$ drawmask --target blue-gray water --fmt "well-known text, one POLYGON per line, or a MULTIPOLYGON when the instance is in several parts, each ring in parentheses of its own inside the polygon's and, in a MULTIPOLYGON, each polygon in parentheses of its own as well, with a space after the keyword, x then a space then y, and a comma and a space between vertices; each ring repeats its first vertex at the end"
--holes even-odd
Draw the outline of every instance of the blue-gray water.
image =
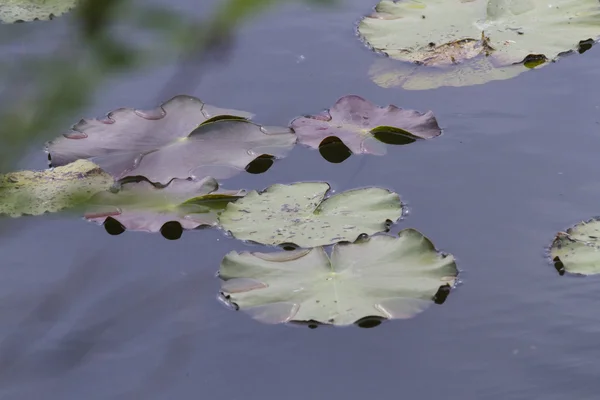
MULTIPOLYGON (((370 81, 366 72, 376 56, 354 37, 354 23, 376 3, 348 0, 329 10, 297 4, 277 8, 242 27, 229 60, 204 70, 199 84, 182 82, 180 88, 163 88, 178 64, 178 59, 163 68, 117 76, 101 89, 84 115, 72 115, 72 122, 124 106, 149 108, 181 91, 215 105, 252 111, 262 124, 285 124, 297 115, 318 112, 345 94, 357 94, 379 104, 434 111, 445 132, 440 139, 389 148, 386 157, 352 157, 341 164, 329 164, 315 151, 299 147, 263 175, 240 175, 226 183, 226 188, 258 188, 302 180, 325 180, 338 191, 375 184, 395 190, 409 205, 410 213, 399 226, 416 228, 431 238, 438 248, 456 255, 462 283, 442 306, 435 305, 413 319, 386 323, 374 329, 295 328, 260 324, 245 315, 224 309, 216 300, 219 283, 215 277, 221 258, 229 251, 251 248, 216 231, 185 232, 181 240, 169 242, 160 236, 129 232, 117 237, 108 236, 102 228, 75 218, 51 216, 0 221, 10 231, 0 239, 0 399, 199 399, 227 400, 282 399, 429 399, 528 400, 599 399, 598 362, 600 355, 600 278, 560 277, 545 258, 545 249, 557 231, 600 212, 600 177, 598 172, 600 85, 600 47, 507 81, 471 87, 418 91, 382 89, 370 81)), ((45 23, 0 26, 0 34, 16 29, 39 34, 1 51, 14 56, 51 49, 72 21, 69 16, 45 23)), ((204 16, 217 2, 171 1, 175 9, 204 16)), ((43 142, 35 143, 19 167, 45 168, 43 142)))

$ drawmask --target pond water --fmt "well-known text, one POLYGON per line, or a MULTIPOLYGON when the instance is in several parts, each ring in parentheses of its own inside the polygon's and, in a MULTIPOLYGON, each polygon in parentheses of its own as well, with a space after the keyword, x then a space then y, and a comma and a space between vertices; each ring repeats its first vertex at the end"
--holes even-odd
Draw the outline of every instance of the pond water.
MULTIPOLYGON (((220 281, 215 277, 221 258, 231 250, 261 249, 233 240, 214 230, 186 232, 179 241, 167 241, 162 236, 128 232, 114 238, 97 226, 78 219, 56 216, 1 221, 0 338, 0 398, 5 399, 326 399, 361 399, 375 396, 385 399, 577 400, 598 399, 597 361, 600 357, 600 277, 560 276, 547 261, 545 251, 557 231, 600 213, 600 181, 595 167, 600 147, 599 107, 600 101, 599 47, 511 80, 470 87, 412 91, 379 88, 366 75, 376 56, 354 37, 354 24, 375 5, 361 0, 347 0, 330 9, 298 4, 279 7, 242 26, 229 59, 202 70, 202 79, 164 88, 177 66, 177 59, 160 68, 116 76, 103 86, 83 115, 72 115, 72 122, 123 106, 150 108, 176 94, 187 93, 219 106, 253 111, 258 122, 283 126, 295 116, 320 111, 345 94, 358 94, 376 103, 434 111, 445 134, 434 140, 403 146, 388 146, 387 156, 353 156, 339 165, 326 162, 316 151, 298 146, 263 175, 242 174, 226 182, 226 188, 261 189, 271 184, 310 180, 328 181, 336 191, 377 185, 399 192, 411 212, 395 229, 414 227, 432 239, 438 248, 456 255, 461 283, 443 305, 435 305, 413 319, 387 322, 374 329, 297 328, 265 325, 223 307, 216 299, 220 281)), ((46 23, 24 24, 15 29, 37 33, 39 42, 2 50, 14 57, 51 48, 72 21, 69 16, 46 23)), ((42 142, 34 143, 18 167, 33 169, 47 166, 42 142)), ((172 1, 172 8, 204 16, 218 2, 172 1)), ((16 26, 0 26, 1 35, 16 26)))

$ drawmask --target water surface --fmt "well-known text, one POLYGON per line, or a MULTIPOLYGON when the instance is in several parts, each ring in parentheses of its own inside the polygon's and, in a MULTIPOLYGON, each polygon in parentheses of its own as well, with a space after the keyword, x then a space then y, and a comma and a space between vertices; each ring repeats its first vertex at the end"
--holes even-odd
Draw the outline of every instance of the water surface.
MULTIPOLYGON (((230 57, 223 63, 201 70, 202 78, 163 87, 178 67, 177 59, 160 68, 117 76, 101 89, 83 115, 71 115, 73 123, 83 116, 93 117, 122 106, 149 108, 177 93, 192 94, 212 104, 255 112, 257 122, 286 125, 294 116, 321 111, 345 94, 357 94, 379 104, 434 111, 445 134, 435 140, 388 148, 387 157, 352 157, 341 164, 329 164, 316 151, 299 147, 263 175, 243 174, 226 182, 226 188, 261 189, 271 184, 315 179, 330 182, 336 191, 379 185, 399 192, 411 211, 394 229, 413 227, 428 235, 440 249, 456 255, 462 283, 441 306, 435 305, 412 320, 388 322, 374 329, 295 328, 263 325, 216 302, 219 281, 214 277, 222 257, 231 250, 259 250, 211 230, 184 233, 180 241, 167 241, 160 236, 129 232, 117 237, 108 236, 103 229, 81 220, 52 216, 2 221, 0 300, 0 398, 5 399, 267 399, 429 399, 528 400, 597 399, 600 320, 600 278, 560 277, 545 258, 545 249, 557 231, 600 212, 600 183, 596 166, 600 147, 598 48, 511 80, 471 87, 416 91, 382 89, 370 81, 366 72, 376 56, 354 38, 354 25, 375 3, 348 0, 329 10, 301 5, 282 6, 242 26, 230 57)), ((73 21, 69 16, 46 23, 0 26, 0 36, 12 29, 31 34, 16 46, 2 46, 3 58, 51 50, 73 21)), ((200 16, 214 8, 217 2, 171 1, 173 8, 200 16)), ((34 144, 19 166, 25 168, 45 168, 42 142, 34 144)))

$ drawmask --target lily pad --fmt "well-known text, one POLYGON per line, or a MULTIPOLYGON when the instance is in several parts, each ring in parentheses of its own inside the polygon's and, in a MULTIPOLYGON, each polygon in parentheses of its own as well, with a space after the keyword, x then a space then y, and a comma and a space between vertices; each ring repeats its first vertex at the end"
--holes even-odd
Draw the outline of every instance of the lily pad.
POLYGON ((0 6, 0 21, 7 23, 24 22, 38 20, 47 20, 65 13, 76 6, 79 0, 3 0, 0 6))
POLYGON ((84 204, 88 200, 97 193, 110 189, 114 182, 112 177, 103 171, 95 164, 86 160, 80 160, 65 166, 43 171, 19 171, 0 176, 0 213, 14 217, 25 215, 40 215, 47 212, 55 212, 84 204))
POLYGON ((552 260, 556 269, 561 275, 567 272, 584 275, 592 275, 600 273, 600 217, 595 217, 586 222, 582 222, 570 228, 565 232, 559 232, 551 245, 550 252, 552 260))
POLYGON ((253 161, 262 156, 283 157, 295 145, 296 137, 290 129, 285 127, 264 127, 253 123, 244 118, 251 115, 240 111, 220 109, 206 105, 199 100, 188 96, 178 96, 153 111, 141 111, 130 109, 121 109, 110 114, 106 120, 82 121, 74 127, 72 132, 49 143, 47 147, 52 165, 59 165, 77 158, 90 159, 119 180, 127 177, 142 176, 154 183, 166 185, 173 179, 202 178, 209 176, 219 179, 228 178, 243 170, 253 161))
POLYGON ((388 58, 382 58, 375 60, 369 70, 369 76, 374 83, 383 88, 401 88, 405 90, 425 90, 434 89, 445 86, 457 87, 482 84, 490 82, 511 79, 531 68, 520 65, 514 65, 502 67, 496 67, 492 65, 487 57, 478 57, 466 63, 443 68, 404 63, 388 58))
POLYGON ((457 86, 481 83, 513 76, 527 70, 523 65, 531 67, 555 60, 561 55, 578 49, 581 42, 597 39, 600 35, 600 8, 596 0, 465 0, 456 1, 436 0, 423 1, 415 0, 403 0, 399 1, 383 0, 377 5, 375 13, 364 18, 360 23, 358 29, 359 34, 368 45, 394 59, 419 64, 426 75, 435 75, 429 67, 450 67, 455 80, 450 85, 457 86), (461 75, 457 71, 464 67, 468 70, 461 75), (502 71, 496 71, 495 67, 503 67, 502 71))
MULTIPOLYGON (((266 155, 278 158, 283 157, 292 149, 296 142, 296 135, 287 127, 264 127, 245 120, 220 120, 214 122, 204 123, 186 137, 173 142, 155 151, 149 152, 136 159, 134 165, 119 176, 121 178, 128 176, 142 176, 155 183, 166 184, 173 179, 200 178, 211 176, 217 179, 226 179, 244 170, 255 160, 259 158, 265 161, 266 155)), ((119 171, 121 163, 118 158, 113 160, 108 159, 98 163, 110 171, 119 171)))
POLYGON ((287 185, 278 184, 271 186, 261 193, 253 191, 235 203, 230 203, 219 218, 221 225, 237 239, 248 240, 268 245, 293 244, 303 247, 322 246, 342 241, 353 241, 363 234, 368 235, 386 230, 390 222, 394 222, 402 216, 402 206, 399 195, 388 190, 379 188, 366 188, 347 191, 325 198, 331 186, 323 182, 306 182, 287 185))
POLYGON ((253 114, 242 111, 218 108, 204 103, 195 97, 180 95, 169 100, 154 110, 138 110, 130 108, 123 108, 110 112, 105 119, 82 120, 72 127, 71 131, 48 143, 46 149, 52 166, 59 166, 81 159, 119 155, 126 160, 156 149, 175 141, 186 137, 201 124, 207 121, 218 117, 251 118, 253 114))
POLYGON ((422 113, 412 110, 407 110, 391 105, 384 107, 380 107, 357 95, 350 95, 341 98, 327 111, 319 115, 295 118, 291 124, 301 143, 317 149, 330 143, 324 139, 334 137, 339 139, 355 154, 367 153, 379 155, 385 154, 385 147, 382 143, 394 143, 394 139, 389 136, 396 137, 396 143, 405 144, 421 139, 429 139, 441 135, 441 130, 432 112, 422 113))
POLYGON ((123 184, 118 192, 103 192, 96 195, 91 199, 85 216, 89 220, 103 225, 109 217, 118 222, 124 230, 151 232, 160 232, 166 223, 175 222, 183 229, 195 229, 201 226, 216 226, 218 214, 224 209, 229 202, 234 201, 243 196, 243 191, 221 191, 215 179, 209 177, 199 181, 175 179, 163 188, 154 186, 147 179, 123 184))
POLYGON ((400 232, 398 237, 382 235, 352 243, 335 244, 329 257, 322 247, 288 252, 266 253, 243 253, 231 252, 222 260, 219 275, 223 281, 221 291, 225 299, 239 309, 249 314, 255 319, 265 323, 312 322, 342 326, 356 323, 360 325, 365 321, 381 320, 410 318, 423 311, 434 302, 442 304, 455 282, 458 272, 453 256, 438 253, 429 239, 416 230, 407 229, 400 232))

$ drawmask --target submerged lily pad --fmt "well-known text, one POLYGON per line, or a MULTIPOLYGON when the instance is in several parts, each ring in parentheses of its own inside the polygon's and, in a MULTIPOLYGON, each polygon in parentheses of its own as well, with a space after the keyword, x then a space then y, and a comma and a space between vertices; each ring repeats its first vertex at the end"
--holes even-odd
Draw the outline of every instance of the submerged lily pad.
POLYGON ((330 258, 321 246, 313 249, 273 253, 243 253, 231 252, 222 260, 219 275, 223 281, 221 291, 227 301, 259 321, 267 323, 312 322, 341 326, 375 320, 409 318, 423 311, 434 302, 442 303, 455 282, 458 272, 453 256, 438 253, 431 241, 414 229, 407 229, 400 232, 398 237, 382 235, 353 243, 334 245, 330 258))
POLYGON ((556 269, 561 275, 565 272, 586 275, 600 274, 600 218, 596 217, 586 222, 582 222, 570 228, 565 232, 559 232, 551 245, 550 252, 552 260, 556 269))
POLYGON ((323 182, 307 182, 288 185, 275 184, 261 193, 253 191, 235 203, 230 203, 219 219, 223 228, 231 232, 236 239, 249 240, 268 245, 293 244, 303 247, 322 246, 342 241, 354 241, 362 234, 368 235, 386 230, 390 222, 394 222, 402 216, 402 206, 399 195, 388 190, 379 188, 365 188, 348 191, 325 198, 331 186, 323 182))
POLYGON ((111 176, 104 172, 95 164, 86 160, 80 160, 65 166, 43 171, 22 171, 6 174, 0 176, 0 213, 14 217, 25 215, 38 215, 48 212, 55 212, 81 205, 97 193, 110 189, 114 182, 111 176))
POLYGON ((230 117, 251 118, 253 114, 242 111, 218 108, 204 103, 195 97, 180 95, 169 100, 154 110, 138 110, 130 108, 123 108, 110 112, 105 119, 82 120, 72 127, 71 131, 47 144, 47 150, 51 165, 56 166, 64 165, 79 159, 83 159, 113 155, 120 155, 125 159, 138 156, 143 153, 157 149, 179 139, 185 138, 202 123, 220 116, 224 118, 230 117))
POLYGON ((79 0, 2 0, 0 7, 0 21, 7 23, 24 22, 38 20, 47 20, 65 13, 76 6, 79 0))
POLYGON ((374 83, 383 88, 401 88, 407 90, 424 90, 433 89, 445 86, 457 87, 482 84, 494 81, 511 79, 529 69, 522 65, 516 65, 501 67, 496 67, 491 64, 489 59, 485 57, 478 57, 466 63, 452 66, 447 68, 433 67, 404 63, 388 58, 382 58, 375 60, 369 70, 369 76, 374 83))
POLYGON ((339 139, 355 154, 367 153, 374 154, 385 154, 385 147, 382 143, 406 144, 421 139, 428 139, 441 135, 441 130, 432 112, 422 113, 412 110, 401 109, 393 105, 385 107, 380 107, 357 95, 349 95, 341 98, 327 111, 320 115, 295 118, 291 124, 301 143, 317 149, 322 145, 330 144, 326 139, 334 137, 339 139))
POLYGON ((149 232, 160 232, 166 223, 175 222, 179 224, 182 229, 193 229, 203 226, 216 226, 218 214, 224 209, 229 202, 234 201, 244 195, 242 191, 219 191, 219 185, 215 179, 209 177, 199 181, 175 179, 164 188, 156 187, 146 180, 142 180, 123 184, 117 193, 103 192, 96 195, 91 199, 85 216, 88 220, 101 224, 105 223, 108 217, 116 221, 126 230, 149 232))
MULTIPOLYGON (((413 77, 409 74, 398 75, 392 80, 388 67, 387 78, 372 73, 379 82, 404 81, 412 83, 414 87, 425 86, 435 87, 431 81, 416 82, 419 72, 423 71, 427 78, 436 75, 434 67, 449 67, 451 71, 447 76, 453 78, 452 86, 470 85, 514 76, 532 67, 554 60, 564 53, 578 49, 581 42, 597 39, 600 35, 600 8, 597 0, 465 0, 456 1, 436 0, 423 1, 414 0, 383 0, 377 5, 375 13, 364 18, 360 23, 358 29, 360 35, 372 48, 385 54, 394 59, 420 64, 420 68, 415 70, 413 77), (502 68, 499 72, 496 67, 502 68)), ((444 82, 438 79, 438 86, 443 86, 444 82)), ((412 85, 402 86, 408 89, 412 85)))

